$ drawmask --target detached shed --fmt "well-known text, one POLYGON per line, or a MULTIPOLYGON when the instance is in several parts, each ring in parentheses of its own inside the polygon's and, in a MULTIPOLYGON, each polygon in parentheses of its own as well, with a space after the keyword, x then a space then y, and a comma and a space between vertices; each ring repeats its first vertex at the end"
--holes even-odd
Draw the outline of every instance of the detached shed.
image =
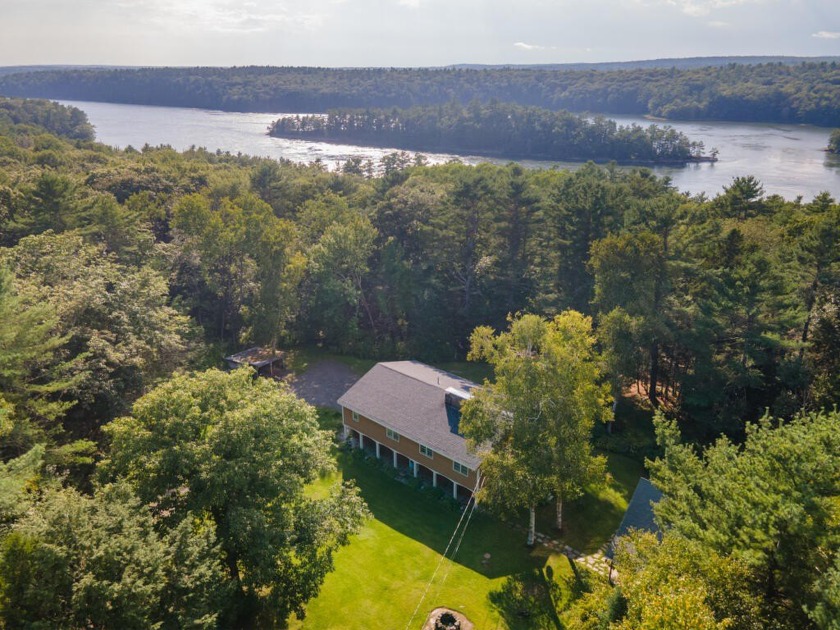
POLYGON ((661 535, 654 518, 653 506, 662 498, 662 492, 657 488, 646 478, 641 478, 636 487, 620 525, 613 536, 605 555, 612 561, 615 553, 615 540, 627 534, 632 530, 641 530, 661 535))
POLYGON ((270 348, 260 347, 253 347, 225 357, 225 362, 230 369, 235 369, 244 366, 248 366, 254 369, 259 375, 266 376, 273 376, 277 370, 281 370, 285 368, 285 353, 270 348))

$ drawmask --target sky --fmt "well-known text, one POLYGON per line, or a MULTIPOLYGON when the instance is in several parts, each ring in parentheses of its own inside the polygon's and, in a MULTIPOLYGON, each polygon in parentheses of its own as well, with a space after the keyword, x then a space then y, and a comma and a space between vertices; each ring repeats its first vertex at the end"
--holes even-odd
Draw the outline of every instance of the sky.
POLYGON ((0 66, 42 64, 172 65, 204 65, 409 66, 437 66, 461 63, 520 64, 618 61, 678 57, 730 55, 782 55, 805 56, 840 55, 840 0, 0 0, 0 66))

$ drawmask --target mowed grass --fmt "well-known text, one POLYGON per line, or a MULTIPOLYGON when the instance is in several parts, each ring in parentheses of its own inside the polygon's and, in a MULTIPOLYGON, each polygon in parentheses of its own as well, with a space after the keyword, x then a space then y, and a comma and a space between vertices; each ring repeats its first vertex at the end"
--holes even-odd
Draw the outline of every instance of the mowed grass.
POLYGON ((340 479, 353 479, 357 484, 373 516, 335 557, 335 570, 326 579, 319 596, 309 602, 305 620, 291 620, 291 628, 405 628, 428 586, 428 592, 410 627, 420 628, 429 612, 436 607, 444 606, 460 610, 479 628, 559 628, 555 610, 565 604, 573 574, 568 560, 561 556, 550 556, 545 548, 528 549, 524 544, 526 536, 488 515, 475 511, 454 561, 444 560, 434 580, 429 584, 459 519, 460 512, 446 501, 402 484, 371 464, 349 454, 339 453, 339 472, 315 484, 310 490, 316 495, 340 479), (537 602, 527 602, 529 593, 538 593, 537 602), (552 588, 546 590, 547 575, 552 577, 552 588), (524 609, 530 610, 530 617, 521 616, 524 609), (484 563, 484 553, 492 556, 484 563))
POLYGON ((553 502, 540 507, 537 513, 537 530, 563 541, 575 549, 585 553, 592 553, 598 550, 612 535, 618 527, 639 479, 644 473, 644 467, 638 460, 622 455, 606 453, 609 476, 607 483, 599 487, 588 488, 581 497, 573 501, 567 501, 564 505, 563 513, 564 527, 562 534, 557 533, 554 527, 556 523, 556 508, 553 502))

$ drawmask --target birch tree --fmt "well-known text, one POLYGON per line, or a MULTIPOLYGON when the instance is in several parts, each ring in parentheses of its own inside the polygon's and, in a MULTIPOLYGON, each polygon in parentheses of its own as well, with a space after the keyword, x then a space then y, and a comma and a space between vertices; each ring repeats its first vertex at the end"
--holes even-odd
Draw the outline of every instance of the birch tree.
POLYGON ((600 384, 599 356, 595 351, 590 319, 574 311, 568 311, 549 321, 532 314, 512 317, 508 331, 496 335, 490 327, 478 327, 471 336, 470 360, 487 360, 493 367, 495 381, 484 385, 464 407, 461 427, 471 448, 479 453, 484 484, 478 496, 505 511, 527 508, 530 516, 528 544, 533 544, 536 505, 553 493, 556 499, 558 529, 562 529, 563 502, 580 494, 585 486, 604 477, 605 459, 593 455, 589 440, 594 423, 611 417, 609 386, 600 384))

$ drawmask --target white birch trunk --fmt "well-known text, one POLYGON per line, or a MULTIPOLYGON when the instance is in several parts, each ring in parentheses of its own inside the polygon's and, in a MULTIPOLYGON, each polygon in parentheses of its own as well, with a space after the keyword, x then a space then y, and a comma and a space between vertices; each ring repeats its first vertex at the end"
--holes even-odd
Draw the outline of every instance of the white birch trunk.
POLYGON ((562 522, 563 502, 562 497, 558 492, 556 499, 556 524, 555 526, 558 531, 562 531, 563 520, 562 522))
POLYGON ((530 547, 534 546, 535 540, 535 509, 532 505, 529 509, 529 524, 527 544, 530 547))

